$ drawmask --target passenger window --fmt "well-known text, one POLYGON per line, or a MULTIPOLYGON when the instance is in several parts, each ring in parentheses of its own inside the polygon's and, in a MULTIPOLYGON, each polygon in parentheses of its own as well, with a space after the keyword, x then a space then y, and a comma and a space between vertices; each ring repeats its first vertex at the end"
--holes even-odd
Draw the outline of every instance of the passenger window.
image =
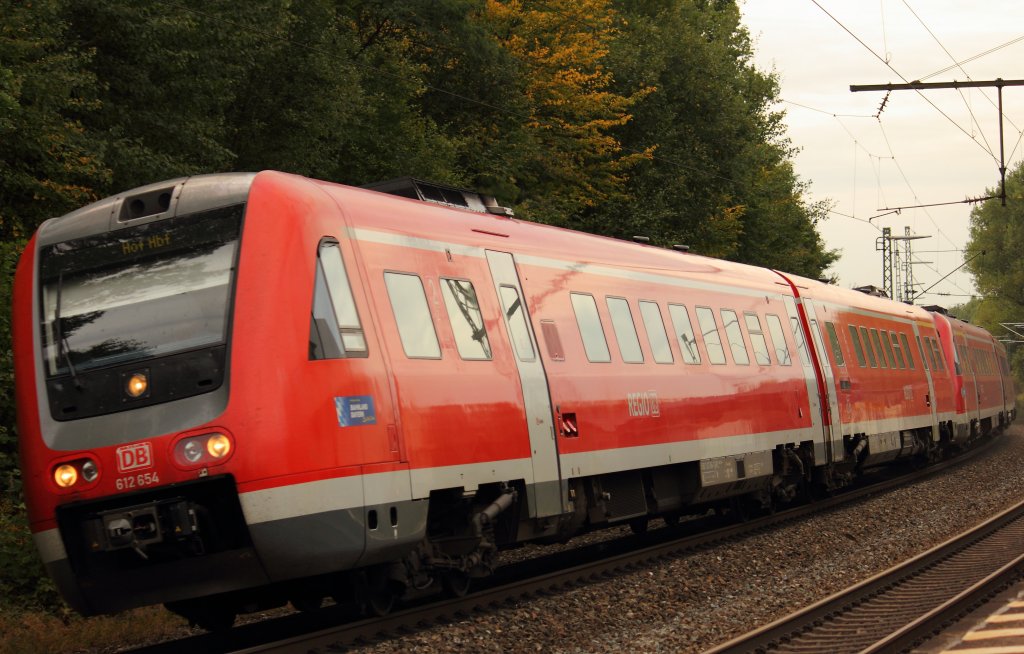
POLYGON ((310 332, 309 355, 310 360, 368 356, 366 343, 349 282, 341 256, 339 244, 335 241, 325 240, 319 246, 315 279, 310 332))
POLYGON ((598 312, 595 299, 591 295, 578 293, 571 293, 571 300, 588 360, 592 362, 610 362, 610 354, 598 312))
POLYGON ((492 354, 474 286, 470 281, 442 278, 440 282, 442 294, 460 356, 466 360, 491 360, 492 354))
POLYGON ((833 356, 837 366, 845 366, 845 360, 838 337, 834 324, 831 322, 827 321, 824 322, 832 351, 833 356))
POLYGON ((870 331, 874 349, 878 354, 879 365, 884 369, 889 367, 887 363, 883 348, 879 336, 878 330, 873 327, 870 331))
POLYGON ((803 330, 799 321, 796 317, 791 317, 791 327, 794 338, 797 345, 797 349, 803 366, 810 367, 810 359, 807 350, 807 346, 805 342, 803 330))
POLYGON ((669 304, 670 317, 677 337, 684 362, 688 364, 699 364, 701 360, 693 328, 686 307, 682 305, 669 304))
POLYGON ((525 315, 525 310, 523 306, 517 289, 511 286, 502 285, 499 290, 505 317, 517 357, 522 361, 526 362, 535 360, 535 352, 525 315))
POLYGON ((613 328, 623 361, 627 363, 643 363, 643 356, 635 326, 628 303, 625 299, 612 297, 606 298, 608 310, 612 320, 613 328))
POLYGON ((928 338, 933 359, 933 370, 936 366, 941 372, 947 372, 941 348, 938 342, 935 338, 928 338))
POLYGON ((848 325, 848 328, 854 348, 855 354, 857 358, 859 366, 863 368, 867 365, 864 351, 857 328, 853 325, 848 325))
POLYGON ((655 362, 661 364, 672 364, 674 360, 666 332, 659 305, 655 302, 649 301, 640 301, 639 305, 642 319, 655 362))
POLYGON ((890 368, 894 370, 897 369, 897 363, 893 353, 893 350, 886 330, 882 329, 880 332, 880 337, 890 368))
POLYGON ((912 370, 916 369, 910 346, 906 335, 903 332, 899 333, 899 338, 901 342, 903 351, 905 355, 908 366, 912 370))
POLYGON ((737 315, 734 311, 727 309, 722 309, 721 314, 727 337, 729 341, 731 351, 734 362, 740 365, 749 365, 749 356, 743 338, 737 315))
POLYGON ((791 356, 785 339, 781 321, 777 315, 773 314, 767 314, 766 317, 770 333, 777 359, 781 365, 788 366, 792 364, 791 356))
POLYGON ((874 347, 872 344, 869 333, 866 327, 859 327, 871 368, 877 368, 878 364, 874 347))
POLYGON ((815 319, 810 320, 812 337, 818 352, 825 352, 821 334, 820 327, 815 319))
POLYGON ((916 336, 916 340, 919 348, 919 353, 921 357, 922 365, 925 370, 929 370, 928 358, 925 353, 925 350, 920 336, 916 336))
POLYGON ((696 310, 698 321, 708 354, 710 362, 715 365, 724 365, 726 361, 719 331, 712 310, 706 307, 697 307, 696 310))
POLYGON ((892 349, 897 363, 901 369, 906 369, 907 367, 898 338, 895 332, 890 331, 889 334, 892 345, 892 349))
POLYGON ((424 288, 420 277, 414 274, 385 272, 384 277, 390 301, 406 356, 413 358, 423 358, 440 359, 441 354, 433 322, 429 310, 424 288))
POLYGON ((753 313, 745 313, 744 318, 751 344, 754 351, 755 360, 759 365, 766 366, 771 364, 771 360, 766 340, 762 330, 758 316, 753 313))

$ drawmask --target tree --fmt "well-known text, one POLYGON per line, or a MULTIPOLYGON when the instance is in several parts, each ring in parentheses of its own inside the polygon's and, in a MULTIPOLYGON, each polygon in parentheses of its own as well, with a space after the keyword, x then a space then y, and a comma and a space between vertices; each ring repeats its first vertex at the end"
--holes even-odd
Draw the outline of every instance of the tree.
POLYGON ((629 88, 640 86, 657 88, 633 107, 633 120, 615 131, 626 149, 636 152, 655 147, 653 159, 636 167, 627 185, 628 201, 609 204, 590 214, 588 228, 623 237, 642 234, 663 245, 683 242, 702 254, 769 266, 817 278, 838 255, 824 250, 814 224, 824 216, 824 205, 808 205, 803 198, 804 186, 794 175, 780 114, 768 110, 778 93, 778 79, 755 69, 751 64, 752 48, 735 2, 691 0, 621 0, 617 4, 626 22, 610 56, 617 81, 629 88))
POLYGON ((92 55, 89 51, 66 46, 67 25, 63 18, 64 2, 57 0, 41 0, 27 4, 16 0, 0 0, 0 92, 0 217, 0 240, 18 239, 47 218, 61 214, 96 198, 96 186, 109 178, 109 172, 103 164, 101 144, 83 126, 82 120, 97 109, 98 81, 87 68, 92 55))
MULTIPOLYGON (((971 212, 970 236, 965 249, 965 259, 982 298, 975 308, 973 320, 998 336, 1007 332, 999 323, 1024 322, 1024 262, 1019 255, 1024 243, 1024 162, 1020 162, 1006 175, 1006 206, 993 199, 974 206, 971 212)), ((1010 346, 1009 353, 1019 389, 1024 388, 1024 347, 1010 346)), ((986 189, 985 195, 998 195, 998 189, 986 189)))

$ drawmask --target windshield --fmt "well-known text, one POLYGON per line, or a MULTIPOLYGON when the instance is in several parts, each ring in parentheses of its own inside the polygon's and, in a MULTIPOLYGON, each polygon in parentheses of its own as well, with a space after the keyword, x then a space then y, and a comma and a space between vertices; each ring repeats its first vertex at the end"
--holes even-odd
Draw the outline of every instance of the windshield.
POLYGON ((40 268, 42 312, 43 353, 49 377, 223 343, 226 338, 227 316, 243 205, 226 208, 174 218, 43 248, 40 268))

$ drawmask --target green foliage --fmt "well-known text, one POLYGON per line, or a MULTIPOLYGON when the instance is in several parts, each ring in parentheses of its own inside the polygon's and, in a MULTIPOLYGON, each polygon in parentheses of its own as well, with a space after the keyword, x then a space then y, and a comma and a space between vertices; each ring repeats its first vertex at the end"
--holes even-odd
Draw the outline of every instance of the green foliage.
MULTIPOLYGON (((1024 260, 1019 256, 1024 244, 1024 163, 1019 163, 1006 177, 1007 202, 1005 207, 997 200, 989 200, 974 207, 971 213, 970 237, 965 252, 968 268, 974 276, 976 285, 983 298, 973 306, 973 321, 997 335, 1011 335, 1000 323, 1024 323, 1024 260)), ((1012 344, 1007 348, 1018 389, 1024 389, 1024 347, 1012 344)), ((998 189, 986 189, 986 195, 998 195, 998 189)))
MULTIPOLYGON (((686 242, 698 252, 818 277, 837 256, 824 249, 815 227, 827 207, 805 201, 805 185, 794 175, 780 115, 769 110, 778 94, 778 79, 753 68, 751 44, 734 0, 385 0, 179 0, 163 3, 139 0, 0 0, 0 277, 0 503, 0 598, 28 606, 56 606, 51 586, 40 580, 18 493, 9 307, 12 270, 26 237, 45 220, 124 189, 192 173, 272 168, 356 185, 408 174, 492 193, 513 206, 519 216, 627 239, 639 233, 662 245, 686 242)), ((1023 269, 995 283, 1006 302, 1020 304, 1023 269)), ((1011 303, 989 311, 1013 313, 1011 303)))

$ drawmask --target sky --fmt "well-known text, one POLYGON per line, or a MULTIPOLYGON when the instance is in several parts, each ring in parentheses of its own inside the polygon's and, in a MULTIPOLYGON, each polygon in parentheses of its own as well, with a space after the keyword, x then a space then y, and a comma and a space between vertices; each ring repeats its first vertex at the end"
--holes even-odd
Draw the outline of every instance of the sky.
MULTIPOLYGON (((746 0, 741 5, 744 23, 753 38, 756 68, 779 75, 781 86, 779 109, 785 112, 788 138, 799 151, 794 160, 796 172, 809 186, 808 201, 831 200, 832 210, 819 227, 827 248, 841 250, 841 259, 829 270, 843 287, 883 285, 882 252, 877 249, 882 227, 890 227, 893 236, 928 236, 910 242, 915 304, 953 306, 967 301, 975 291, 973 277, 962 267, 972 205, 961 202, 998 189, 1000 152, 998 98, 996 88, 923 90, 880 91, 850 92, 850 85, 925 82, 1024 80, 1024 2, 1005 0, 970 2, 959 0, 746 0), (956 204, 918 208, 901 207, 952 202, 956 204)), ((1004 160, 1009 171, 1024 158, 1024 88, 1003 87, 1004 160)), ((904 242, 893 242, 903 260, 904 242)))

